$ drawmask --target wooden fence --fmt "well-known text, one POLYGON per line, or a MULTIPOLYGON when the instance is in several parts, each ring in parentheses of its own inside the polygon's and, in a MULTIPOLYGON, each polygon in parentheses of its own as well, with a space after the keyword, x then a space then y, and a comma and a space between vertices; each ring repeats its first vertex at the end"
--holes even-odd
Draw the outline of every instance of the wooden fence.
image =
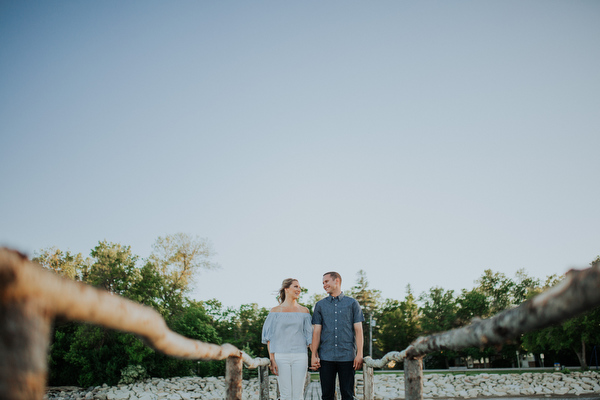
MULTIPOLYGON (((227 400, 242 400, 242 367, 259 368, 260 400, 269 400, 268 372, 269 358, 252 358, 232 345, 226 344, 220 346, 186 338, 169 330, 161 316, 151 308, 90 286, 61 277, 31 262, 24 256, 13 250, 0 249, 0 361, 0 398, 9 400, 42 399, 45 393, 47 370, 47 358, 52 320, 57 317, 87 322, 110 328, 133 333, 144 339, 149 346, 170 356, 198 360, 226 360, 227 400)), ((364 359, 364 400, 374 400, 373 368, 382 368, 391 361, 405 361, 405 393, 408 400, 422 399, 422 357, 429 353, 446 349, 456 350, 474 346, 485 346, 501 344, 523 333, 557 323, 600 305, 600 264, 584 270, 570 271, 562 283, 513 309, 505 311, 487 320, 479 320, 466 327, 418 339, 403 351, 388 353, 380 360, 364 359)))
POLYGON ((506 310, 486 320, 474 320, 470 325, 445 332, 419 338, 403 351, 387 353, 382 359, 376 360, 366 357, 363 369, 365 386, 365 400, 373 400, 373 368, 382 368, 391 361, 404 361, 405 379, 405 395, 407 400, 418 400, 423 398, 423 373, 422 358, 429 353, 444 350, 459 350, 469 347, 484 347, 503 344, 525 333, 546 327, 566 320, 600 305, 600 262, 595 262, 591 267, 584 270, 572 270, 567 273, 565 278, 561 283, 512 309, 506 310))

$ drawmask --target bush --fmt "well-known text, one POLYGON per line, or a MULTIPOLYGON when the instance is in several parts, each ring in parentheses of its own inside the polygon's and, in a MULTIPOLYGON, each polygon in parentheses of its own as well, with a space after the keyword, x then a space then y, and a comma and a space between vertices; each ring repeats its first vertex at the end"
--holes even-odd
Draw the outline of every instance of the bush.
POLYGON ((138 382, 150 378, 146 371, 144 367, 140 365, 128 365, 127 367, 121 370, 121 379, 119 380, 119 384, 129 384, 138 382))

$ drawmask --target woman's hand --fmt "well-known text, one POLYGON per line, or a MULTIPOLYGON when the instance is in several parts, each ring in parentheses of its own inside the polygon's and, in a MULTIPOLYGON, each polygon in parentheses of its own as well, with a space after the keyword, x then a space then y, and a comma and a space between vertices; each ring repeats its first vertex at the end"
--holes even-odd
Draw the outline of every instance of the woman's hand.
POLYGON ((278 369, 277 364, 275 360, 274 355, 271 355, 270 358, 270 367, 271 371, 274 375, 278 375, 278 369))

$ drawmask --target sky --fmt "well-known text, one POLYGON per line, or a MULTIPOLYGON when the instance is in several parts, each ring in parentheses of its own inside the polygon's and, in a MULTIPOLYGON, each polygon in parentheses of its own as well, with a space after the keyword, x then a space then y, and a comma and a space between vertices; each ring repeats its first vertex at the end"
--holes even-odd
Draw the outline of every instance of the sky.
POLYGON ((383 298, 404 299, 409 284, 416 295, 437 286, 449 290, 471 289, 487 268, 513 277, 520 268, 537 279, 585 267, 600 254, 600 1, 380 1, 376 2, 184 1, 23 2, 2 0, 0 6, 0 243, 33 256, 43 248, 55 247, 87 256, 100 240, 126 245, 142 259, 149 256, 158 237, 181 232, 209 240, 216 253, 211 260, 222 268, 199 273, 191 297, 197 300, 217 299, 231 308, 255 302, 262 307, 276 306, 275 294, 284 278, 297 278, 310 294, 322 293, 321 274, 333 270, 341 273, 345 290, 355 284, 358 271, 364 269, 371 288, 380 290, 383 298))

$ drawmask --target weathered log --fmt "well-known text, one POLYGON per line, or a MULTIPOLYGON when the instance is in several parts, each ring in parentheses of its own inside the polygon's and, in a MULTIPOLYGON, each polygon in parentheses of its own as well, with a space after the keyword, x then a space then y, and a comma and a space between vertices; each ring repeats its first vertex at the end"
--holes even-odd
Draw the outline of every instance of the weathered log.
POLYGON ((259 400, 269 400, 269 370, 268 366, 258 366, 259 392, 259 400))
POLYGON ((12 250, 0 248, 0 355, 0 399, 41 399, 44 393, 47 373, 47 355, 51 322, 57 316, 70 320, 83 321, 136 334, 156 350, 173 357, 200 360, 220 360, 230 357, 236 357, 250 368, 269 365, 269 359, 259 358, 254 359, 231 344, 217 345, 187 338, 170 330, 158 312, 151 308, 99 289, 57 275, 28 260, 24 255, 12 250))
POLYGON ((242 400, 242 383, 243 361, 241 357, 231 356, 227 358, 226 365, 226 374, 225 379, 227 392, 226 397, 227 400, 242 400))
POLYGON ((405 395, 406 400, 422 400, 423 396, 423 369, 422 358, 417 358, 415 359, 405 359, 404 362, 405 395))
POLYGON ((600 263, 584 270, 572 270, 567 273, 565 279, 558 285, 548 290, 512 309, 506 310, 486 320, 476 320, 470 325, 442 333, 419 338, 406 349, 406 357, 418 357, 437 351, 449 349, 458 350, 469 347, 480 347, 496 345, 501 345, 522 334, 546 327, 564 321, 600 305, 600 263))
POLYGON ((363 363, 363 373, 364 395, 364 400, 374 400, 374 372, 373 367, 370 367, 363 363))
POLYGON ((49 343, 49 337, 50 321, 48 316, 40 312, 39 305, 34 302, 16 302, 0 303, 0 330, 0 399, 40 399, 44 396, 47 377, 47 355, 49 343))
POLYGON ((148 345, 165 354, 179 358, 201 360, 222 360, 230 356, 241 356, 250 368, 269 364, 269 359, 253 359, 231 344, 217 345, 187 338, 170 330, 159 313, 150 307, 142 305, 100 289, 61 277, 31 262, 16 252, 0 248, 0 290, 3 304, 18 302, 37 302, 39 312, 51 319, 58 316, 71 320, 83 321, 122 331, 133 333, 145 340, 148 345))
POLYGON ((482 320, 476 319, 470 325, 445 332, 416 339, 410 346, 399 352, 390 352, 378 360, 364 358, 367 365, 376 368, 382 368, 391 361, 401 361, 407 358, 417 358, 433 352, 450 349, 459 350, 469 347, 481 347, 504 344, 524 333, 529 332, 562 322, 600 305, 600 263, 595 263, 592 267, 582 270, 572 270, 567 273, 565 279, 558 285, 544 292, 512 309, 506 310, 488 319, 482 320))

